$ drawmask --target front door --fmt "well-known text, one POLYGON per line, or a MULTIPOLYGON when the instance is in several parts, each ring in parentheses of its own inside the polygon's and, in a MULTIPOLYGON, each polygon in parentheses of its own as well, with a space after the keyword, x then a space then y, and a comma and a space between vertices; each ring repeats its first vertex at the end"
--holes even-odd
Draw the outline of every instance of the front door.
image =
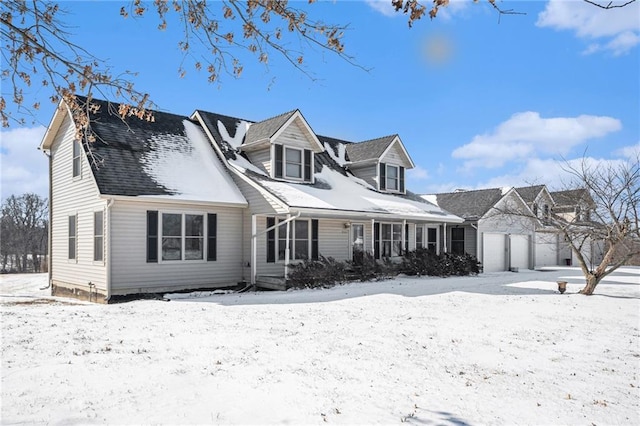
POLYGON ((364 250, 364 224, 359 224, 353 223, 355 224, 351 224, 351 239, 352 255, 352 259, 358 259, 358 254, 362 254, 364 250))

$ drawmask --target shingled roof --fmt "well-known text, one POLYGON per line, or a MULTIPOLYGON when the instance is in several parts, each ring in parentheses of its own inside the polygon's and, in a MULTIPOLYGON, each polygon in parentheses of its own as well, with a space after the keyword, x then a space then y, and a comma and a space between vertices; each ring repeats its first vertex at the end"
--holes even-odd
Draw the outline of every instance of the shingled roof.
POLYGON ((96 141, 84 147, 86 154, 96 160, 89 162, 100 194, 119 196, 150 196, 199 201, 242 204, 246 201, 209 145, 202 145, 206 138, 200 126, 187 117, 159 111, 153 111, 153 120, 149 121, 131 117, 122 120, 117 113, 117 104, 92 98, 91 103, 100 107, 90 115, 92 129, 96 136, 96 141), (205 184, 215 180, 217 184, 209 186, 205 184))
POLYGON ((379 159, 398 135, 391 135, 357 143, 351 143, 346 146, 346 149, 348 160, 353 163, 379 159))
MULTIPOLYGON (((235 134, 235 129, 246 128, 241 126, 244 122, 249 124, 247 134, 243 136, 245 144, 249 134, 257 124, 199 110, 196 115, 200 118, 229 164, 231 168, 251 179, 266 191, 290 207, 326 210, 333 212, 352 212, 373 213, 426 220, 433 220, 460 223, 461 219, 428 202, 412 193, 402 194, 394 194, 380 193, 362 180, 358 179, 341 164, 336 161, 341 145, 363 145, 369 150, 377 146, 380 156, 396 136, 392 136, 357 144, 324 136, 316 136, 321 143, 330 150, 315 153, 315 179, 313 183, 305 182, 287 182, 280 179, 273 179, 268 174, 251 164, 245 156, 223 137, 224 133, 228 134, 229 138, 242 139, 242 134, 235 134), (219 126, 225 126, 221 133, 219 126)), ((284 116, 291 117, 290 112, 267 121, 285 123, 284 116)), ((255 134, 266 135, 272 131, 261 130, 255 134)))
POLYGON ((504 195, 503 189, 499 188, 490 188, 492 189, 470 190, 435 194, 438 206, 458 216, 470 221, 477 220, 486 214, 504 195))
POLYGON ((551 195, 555 202, 557 207, 573 207, 577 205, 581 202, 585 202, 591 205, 595 204, 587 189, 582 188, 578 189, 551 192, 551 195))
POLYGON ((247 144, 261 140, 270 138, 295 114, 297 110, 293 110, 262 121, 253 123, 246 134, 244 144, 247 144))
POLYGON ((540 192, 544 189, 545 185, 534 185, 536 186, 519 187, 515 189, 523 200, 528 204, 533 203, 540 192))

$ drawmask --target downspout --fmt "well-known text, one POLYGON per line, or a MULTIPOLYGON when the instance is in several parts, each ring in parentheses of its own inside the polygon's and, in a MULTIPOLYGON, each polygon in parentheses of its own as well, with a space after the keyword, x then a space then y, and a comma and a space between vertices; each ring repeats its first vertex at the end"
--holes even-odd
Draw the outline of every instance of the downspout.
POLYGON ((112 252, 111 235, 111 212, 110 208, 115 202, 113 198, 110 198, 107 203, 106 208, 106 233, 107 249, 106 274, 106 290, 105 301, 108 303, 111 297, 111 264, 112 266, 111 257, 112 252))
POLYGON ((48 282, 47 286, 40 289, 40 290, 44 290, 51 287, 51 293, 53 292, 52 285, 52 205, 52 193, 53 195, 52 186, 52 158, 50 152, 48 155, 43 149, 43 153, 48 157, 49 177, 49 184, 48 193, 49 197, 48 202, 48 219, 49 221, 47 233, 48 234, 47 249, 47 260, 48 278, 48 282))
MULTIPOLYGON (((257 263, 256 242, 259 235, 265 234, 272 230, 284 225, 300 217, 302 212, 298 212, 295 216, 291 217, 288 215, 289 218, 284 221, 277 223, 273 226, 257 233, 257 226, 253 223, 258 215, 253 215, 252 220, 252 246, 253 254, 252 274, 255 275, 251 278, 255 281, 257 274, 257 263)), ((288 237, 287 240, 288 243, 288 237)), ((252 283, 255 284, 255 282, 252 283)))

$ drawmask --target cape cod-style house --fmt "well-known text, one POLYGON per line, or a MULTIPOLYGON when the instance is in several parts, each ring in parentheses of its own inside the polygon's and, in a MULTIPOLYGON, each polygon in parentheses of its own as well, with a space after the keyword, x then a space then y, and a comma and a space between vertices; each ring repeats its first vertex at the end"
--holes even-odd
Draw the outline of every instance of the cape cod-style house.
POLYGON ((53 295, 69 295, 105 303, 114 295, 222 287, 244 282, 272 288, 284 288, 289 266, 294 262, 326 256, 341 260, 351 259, 355 252, 366 251, 378 258, 399 258, 407 250, 425 246, 437 251, 446 245, 441 239, 442 229, 461 224, 464 220, 406 190, 405 171, 415 166, 398 134, 357 143, 317 135, 298 109, 258 122, 197 110, 189 117, 156 111, 149 122, 132 117, 122 121, 117 114, 117 105, 92 99, 91 126, 97 140, 89 145, 76 141, 76 129, 67 106, 61 102, 40 145, 50 159, 51 250, 49 275, 53 295))

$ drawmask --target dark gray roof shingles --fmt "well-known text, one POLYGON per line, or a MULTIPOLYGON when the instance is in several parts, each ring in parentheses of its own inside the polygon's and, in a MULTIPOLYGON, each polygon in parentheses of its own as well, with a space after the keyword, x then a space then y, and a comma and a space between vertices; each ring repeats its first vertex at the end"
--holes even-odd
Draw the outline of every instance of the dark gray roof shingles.
POLYGON ((392 142, 398 135, 391 135, 357 143, 353 143, 346 145, 346 149, 348 160, 355 163, 370 160, 379 159, 392 142))
POLYGON ((438 206, 449 212, 468 220, 477 220, 486 214, 503 196, 502 189, 498 188, 492 188, 490 189, 460 191, 449 193, 443 193, 435 194, 438 206))
POLYGON ((153 148, 149 142, 154 136, 163 136, 170 135, 185 136, 184 120, 189 120, 187 117, 153 110, 154 121, 141 120, 136 117, 129 117, 123 121, 117 114, 117 104, 99 100, 92 99, 92 103, 100 106, 99 110, 91 115, 91 127, 97 137, 95 142, 84 148, 88 155, 94 157, 96 161, 91 161, 91 166, 100 194, 127 196, 154 195, 173 195, 172 191, 159 184, 143 170, 142 158, 153 148))

